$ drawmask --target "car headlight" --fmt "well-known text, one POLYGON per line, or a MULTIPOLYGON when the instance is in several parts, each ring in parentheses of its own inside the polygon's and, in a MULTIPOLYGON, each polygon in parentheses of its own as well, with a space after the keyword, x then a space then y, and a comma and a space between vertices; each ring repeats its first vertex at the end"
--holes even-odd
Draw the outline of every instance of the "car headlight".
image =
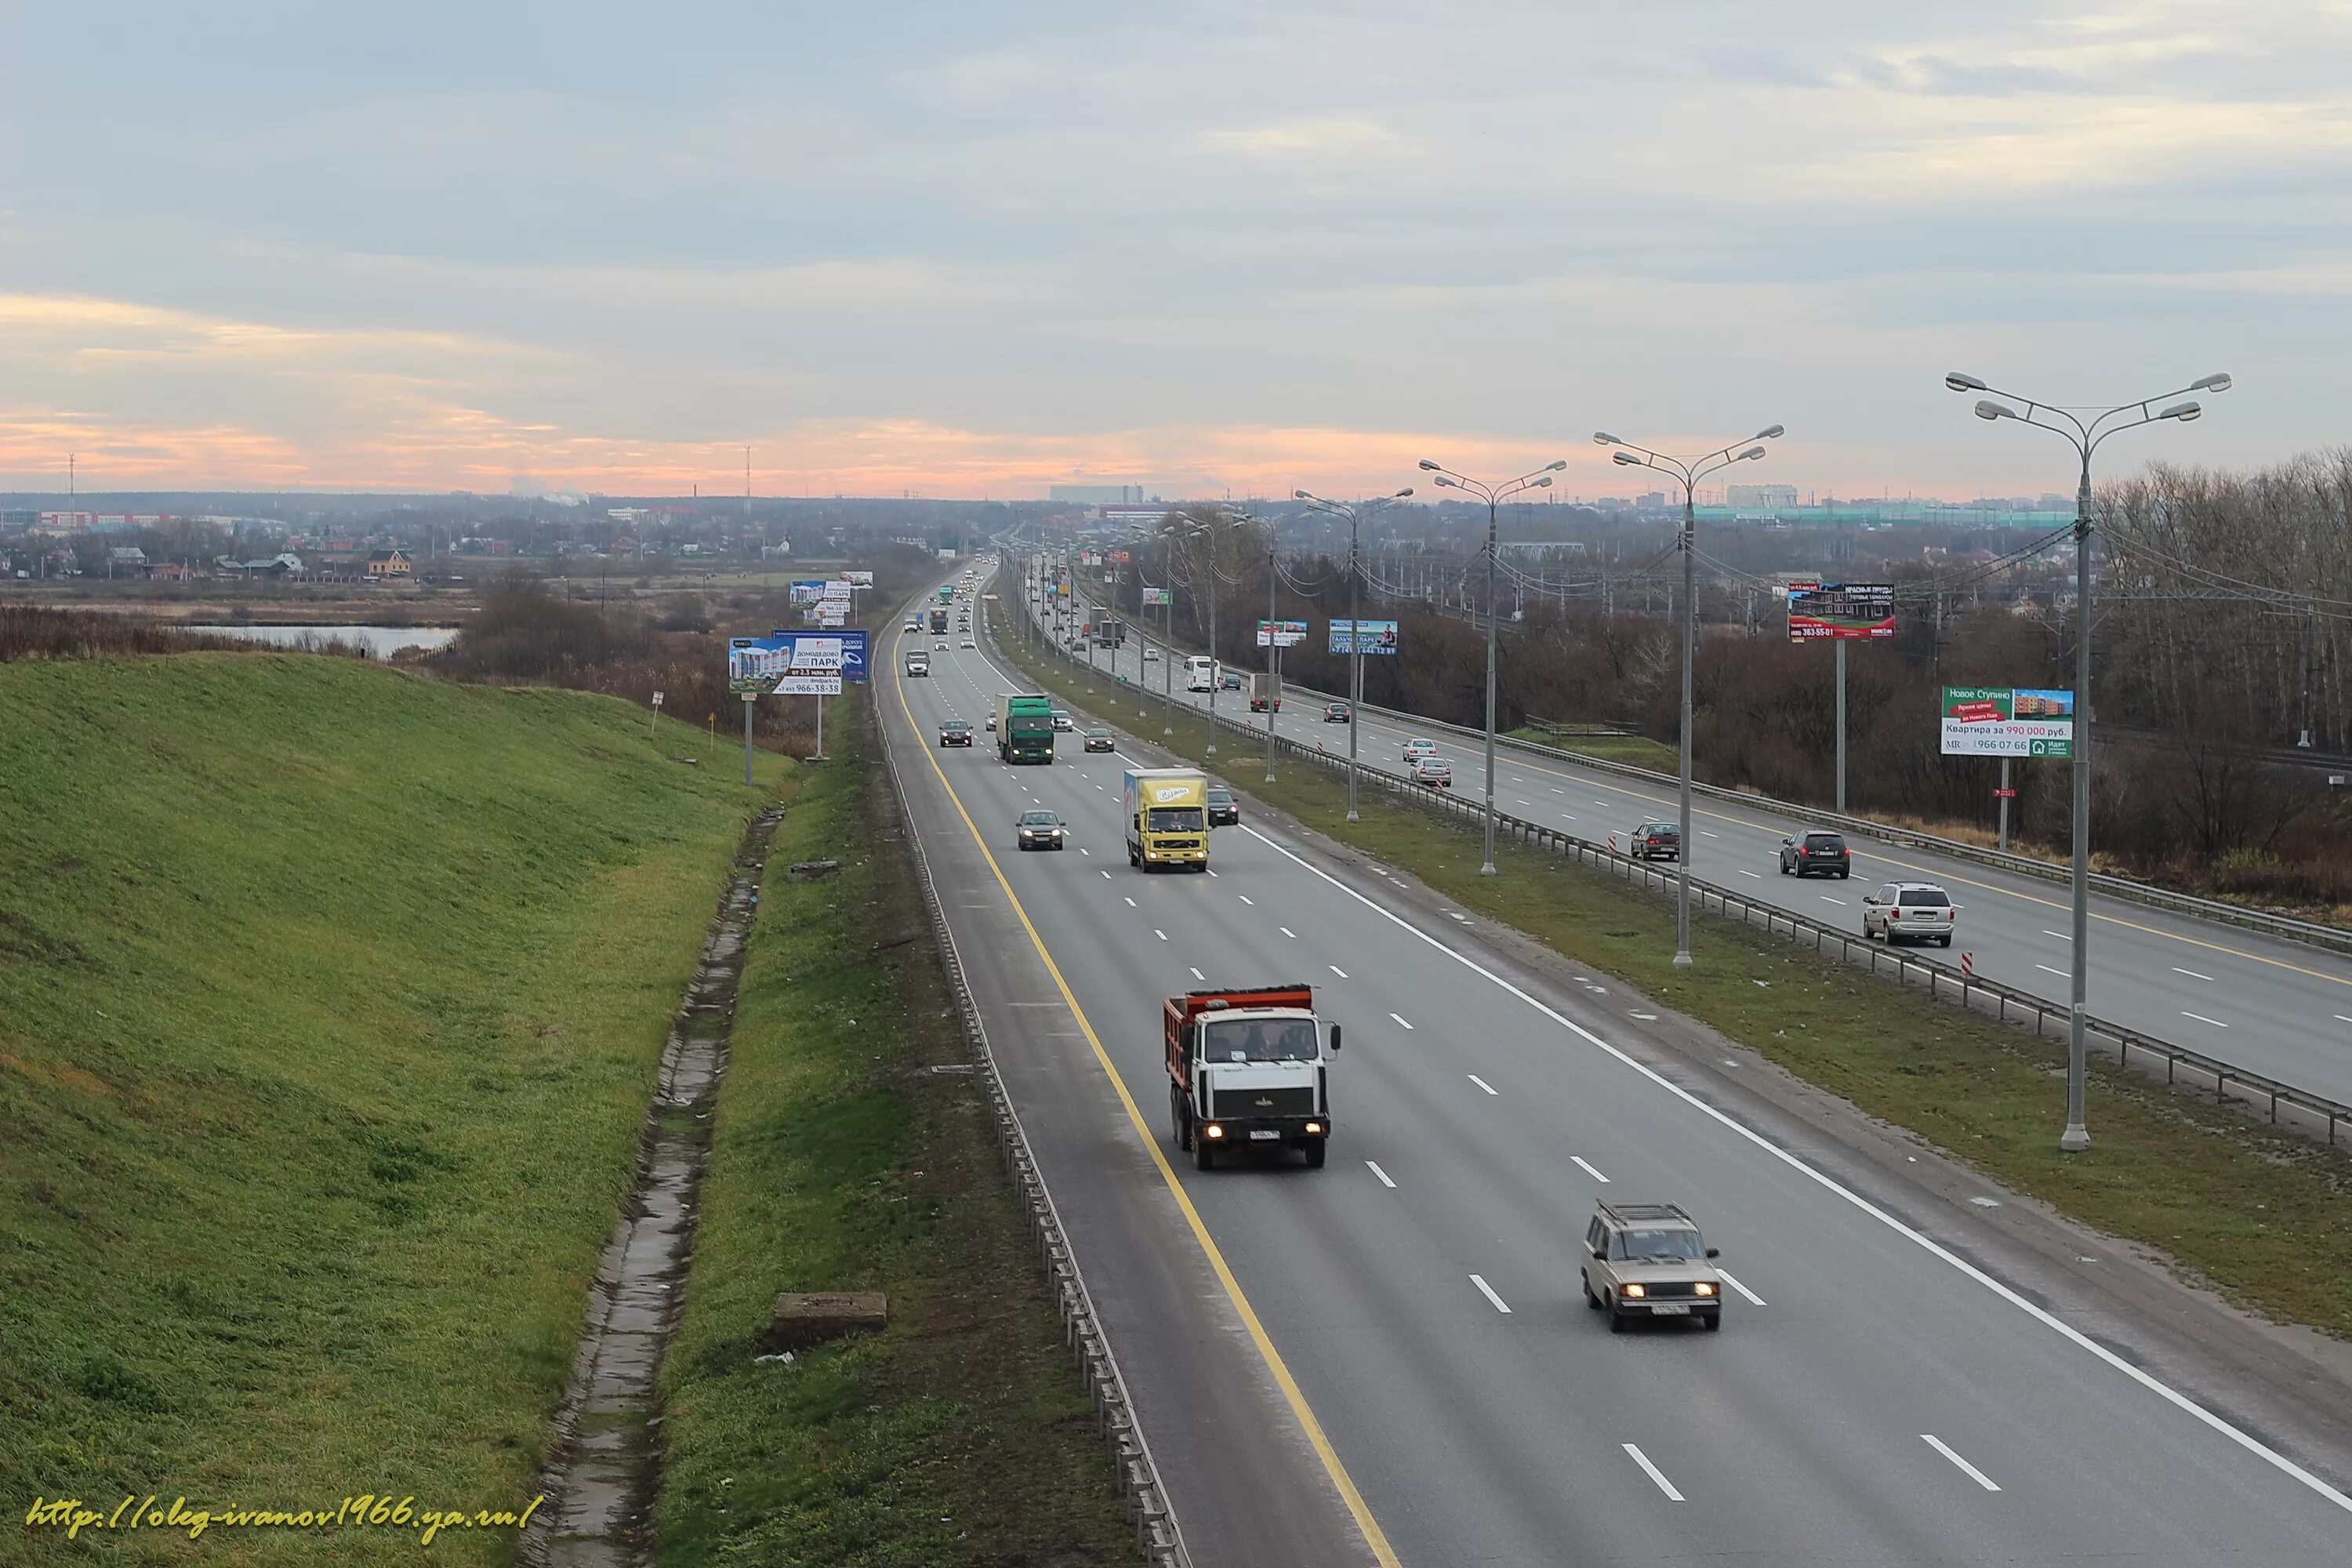
POLYGON ((1637 1299, 1645 1297, 1646 1291, 1644 1285, 1635 1283, 1623 1286, 1622 1292, 1625 1296, 1637 1299))
POLYGON ((1717 1294, 1717 1288, 1712 1282, 1697 1282, 1695 1287, 1695 1293, 1701 1297, 1711 1297, 1717 1294))

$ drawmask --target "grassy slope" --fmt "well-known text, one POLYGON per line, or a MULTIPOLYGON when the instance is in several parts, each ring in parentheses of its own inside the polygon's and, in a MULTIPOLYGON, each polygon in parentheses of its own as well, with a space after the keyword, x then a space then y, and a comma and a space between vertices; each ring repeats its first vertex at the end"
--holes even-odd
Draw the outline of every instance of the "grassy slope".
MULTIPOLYGON (((1344 781, 1307 763, 1279 765, 1275 786, 1262 784, 1262 749, 1227 734, 1217 760, 1237 784, 1320 832, 1412 873, 1445 894, 1751 1046, 1804 1079, 1962 1156, 1996 1179, 2099 1228, 2162 1250, 2255 1310, 2352 1335, 2352 1159, 2169 1090, 2095 1059, 2089 1115, 2096 1142, 2085 1154, 2060 1155, 2055 1147, 2063 1088, 2050 1076, 2063 1056, 2060 1046, 1854 970, 1748 927, 1694 910, 1694 970, 1674 970, 1671 901, 1545 851, 1497 842, 1496 877, 1480 878, 1480 830, 1360 790, 1360 822, 1345 822, 1344 781)), ((1158 707, 1139 732, 1194 760, 1202 758, 1206 724, 1179 716, 1173 741, 1160 738, 1158 707)), ((1087 701, 1085 679, 1000 642, 1053 690, 1087 701)))
POLYGON ((1680 759, 1675 746, 1640 736, 1603 736, 1559 738, 1534 729, 1522 729, 1507 732, 1513 738, 1603 760, 1619 762, 1668 773, 1677 772, 1680 759))
POLYGON ((808 884, 769 876, 751 947, 703 1199, 686 1318, 664 1370, 666 1481, 656 1528, 663 1568, 727 1563, 901 1568, 1026 1563, 1042 1568, 1133 1559, 1122 1506, 972 1079, 929 1073, 929 1064, 967 1059, 902 835, 890 816, 864 705, 838 704, 834 763, 816 772, 773 838, 769 863, 838 856, 840 875, 808 884), (802 1352, 791 1365, 751 1361, 777 1290, 885 1289, 893 1324, 882 1335, 802 1352))
MULTIPOLYGON (((691 770, 656 756, 643 719, 614 700, 567 691, 459 687, 341 659, 245 654, 0 667, 0 1499, 155 1491, 286 1508, 385 1488, 435 1505, 511 1505, 527 1497, 584 1310, 584 1284, 628 1184, 656 1059, 745 819, 790 776, 772 756, 756 792, 720 763, 691 770)), ((385 1532, 302 1540, 208 1535, 231 1560, 337 1561, 414 1555, 415 1541, 385 1532)), ((16 1534, 23 1513, 0 1521, 0 1562, 40 1561, 63 1542, 16 1534)), ((120 1535, 103 1544, 131 1560, 181 1561, 184 1540, 120 1535)), ((500 1561, 512 1542, 444 1538, 443 1561, 500 1561)), ((683 727, 665 726, 667 750, 708 752, 683 727)))

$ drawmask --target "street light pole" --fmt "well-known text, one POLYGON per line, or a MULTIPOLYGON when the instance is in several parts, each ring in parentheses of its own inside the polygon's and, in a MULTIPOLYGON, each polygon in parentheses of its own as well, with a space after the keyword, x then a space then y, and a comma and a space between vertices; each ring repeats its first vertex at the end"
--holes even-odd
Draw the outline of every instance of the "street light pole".
MULTIPOLYGON (((1677 542, 1683 563, 1682 668, 1679 723, 1677 889, 1675 967, 1686 968, 1692 964, 1689 936, 1690 868, 1694 851, 1693 812, 1693 744, 1696 649, 1695 489, 1697 480, 1738 462, 1762 458, 1766 450, 1760 444, 1735 453, 1730 446, 1688 461, 1641 448, 1604 432, 1595 432, 1595 444, 1622 447, 1612 456, 1618 466, 1646 466, 1677 479, 1685 492, 1685 520, 1677 542)), ((1758 433, 1755 441, 1775 439, 1784 433, 1784 426, 1775 424, 1758 433)))
POLYGON ((2074 412, 2000 392, 1975 376, 1955 372, 1945 376, 1946 387, 1958 392, 1990 393, 2025 404, 2023 412, 1981 397, 1973 409, 1978 417, 1992 422, 2008 419, 2052 432, 2074 447, 2080 461, 2075 526, 2077 585, 2074 713, 2072 765, 2072 876, 2070 1009, 2066 1118, 2060 1142, 2062 1152, 2078 1152, 2089 1147, 2085 1111, 2090 771, 2092 579, 2091 574, 2092 504, 2091 459, 2097 447, 2114 434, 2164 420, 2186 423, 2201 416, 2201 405, 2192 399, 2153 411, 2154 404, 2184 393, 2225 392, 2233 384, 2226 373, 2204 376, 2174 392, 2112 407, 2085 420, 2074 412))
POLYGON ((1350 526, 1349 577, 1350 671, 1349 755, 1346 821, 1359 821, 1357 800, 1358 739, 1359 735, 1358 711, 1362 704, 1363 671, 1359 592, 1360 584, 1360 524, 1363 518, 1414 494, 1409 486, 1391 495, 1351 505, 1325 500, 1300 489, 1294 491, 1294 499, 1305 501, 1312 508, 1328 514, 1346 517, 1350 526))
POLYGON ((1485 839, 1480 876, 1495 876, 1496 750, 1498 621, 1496 589, 1499 504, 1518 493, 1552 485, 1551 474, 1566 468, 1565 459, 1557 460, 1536 471, 1498 485, 1475 480, 1445 468, 1433 460, 1422 459, 1419 468, 1436 476, 1434 482, 1440 488, 1457 488, 1486 502, 1489 510, 1489 530, 1486 551, 1487 566, 1487 628, 1485 708, 1485 839))

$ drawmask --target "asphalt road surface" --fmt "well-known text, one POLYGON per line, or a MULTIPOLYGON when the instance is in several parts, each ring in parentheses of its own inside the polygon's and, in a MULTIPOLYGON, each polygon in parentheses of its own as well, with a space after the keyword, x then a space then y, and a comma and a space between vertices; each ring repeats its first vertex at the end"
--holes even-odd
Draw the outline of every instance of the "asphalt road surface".
MULTIPOLYGON (((2095 894, 2092 900, 2088 1007, 2095 1016, 2342 1103, 2352 1103, 2352 957, 2095 894)), ((1780 840, 1808 824, 1776 812, 1701 798, 1694 803, 1693 874, 1785 910, 1860 932, 1863 898, 1889 881, 1933 882, 1948 889, 1959 910, 1951 957, 1969 952, 1976 973, 2064 1005, 2070 994, 2070 901, 2066 885, 1865 838, 1850 839, 1853 870, 1849 879, 1784 877, 1778 868, 1780 840)), ((1502 745, 1497 747, 1496 805, 1505 812, 1601 842, 1616 833, 1621 846, 1643 819, 1675 820, 1674 788, 1636 782, 1502 745)), ((1454 768, 1454 788, 1467 798, 1485 798, 1483 744, 1367 714, 1357 740, 1360 763, 1402 775, 1402 745, 1416 733, 1434 740, 1454 768)), ((1126 647, 1095 652, 1106 677, 1122 674, 1157 699, 1172 668, 1176 701, 1203 707, 1205 698, 1184 691, 1181 666, 1142 657, 1158 641, 1131 625, 1126 647)), ((1277 720, 1280 733, 1346 753, 1349 725, 1324 721, 1320 701, 1288 702, 1277 720)), ((1220 693, 1220 714, 1250 719, 1244 693, 1220 693)), ((1010 579, 998 589, 1011 605, 1010 579)))
POLYGON ((982 721, 993 693, 1021 687, 982 650, 933 652, 929 679, 888 659, 876 689, 926 849, 1005 1073, 1126 1375, 1195 1563, 1958 1564, 2084 1563, 2341 1566, 2352 1558, 2344 1432, 2294 1402, 2236 1383, 2164 1313, 2122 1310, 2095 1253, 2061 1268, 2013 1244, 1995 1211, 1937 1204, 1652 1036, 1658 1026, 1602 976, 1555 977, 1519 964, 1474 921, 1256 816, 1214 835, 1210 876, 1129 868, 1118 820, 1121 769, 1165 761, 1136 747, 1017 769, 1000 763, 984 731, 971 751, 935 746, 940 719, 982 721), (1332 1075, 1336 1135, 1326 1170, 1265 1159, 1201 1173, 1173 1164, 1157 1020, 1160 998, 1200 984, 1307 980, 1348 1037, 1332 1075), (1618 1338, 1580 1300, 1575 1251, 1596 1195, 1687 1206, 1737 1281, 1719 1335, 1665 1321, 1618 1338), (1034 805, 1060 812, 1073 837, 1060 853, 1017 852, 1013 822, 1034 805))

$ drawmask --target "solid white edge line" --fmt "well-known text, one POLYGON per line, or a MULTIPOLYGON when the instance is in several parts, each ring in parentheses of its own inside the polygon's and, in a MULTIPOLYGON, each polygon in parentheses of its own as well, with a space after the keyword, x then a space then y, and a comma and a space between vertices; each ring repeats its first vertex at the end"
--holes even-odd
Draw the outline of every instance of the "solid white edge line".
POLYGON ((1512 1315, 1512 1310, 1484 1279, 1476 1273, 1468 1274, 1469 1279, 1502 1315, 1512 1315))
POLYGON ((1472 959, 1424 931, 1253 827, 1244 826, 1245 832, 1425 943, 1492 983, 1717 1123, 1909 1241, 2134 1382, 2351 1515, 2352 1498, 2126 1360, 1939 1244, 1722 1110, 1712 1106, 1472 959))
POLYGON ((1685 1498, 1635 1444, 1625 1443, 1621 1445, 1623 1451, 1630 1456, 1669 1500, 1677 1502, 1686 1501, 1685 1498))
POLYGON ((1397 1184, 1376 1162, 1368 1159, 1365 1163, 1370 1170, 1383 1185, 1394 1190, 1397 1184))
POLYGON ((1767 1305, 1764 1300, 1735 1277, 1718 1267, 1716 1271, 1721 1279, 1738 1291, 1753 1305, 1759 1307, 1767 1305))
POLYGON ((1988 1491, 1999 1493, 2002 1489, 1935 1435, 1920 1434, 1923 1440, 1988 1491))
POLYGON ((1472 1073, 1465 1075, 1469 1080, 1487 1094, 1499 1098, 1498 1092, 1495 1089, 1479 1075, 1472 1073))
POLYGON ((1580 1156, 1570 1155, 1570 1160, 1596 1181, 1604 1184, 1610 1184, 1610 1180, 1595 1167, 1580 1156))

